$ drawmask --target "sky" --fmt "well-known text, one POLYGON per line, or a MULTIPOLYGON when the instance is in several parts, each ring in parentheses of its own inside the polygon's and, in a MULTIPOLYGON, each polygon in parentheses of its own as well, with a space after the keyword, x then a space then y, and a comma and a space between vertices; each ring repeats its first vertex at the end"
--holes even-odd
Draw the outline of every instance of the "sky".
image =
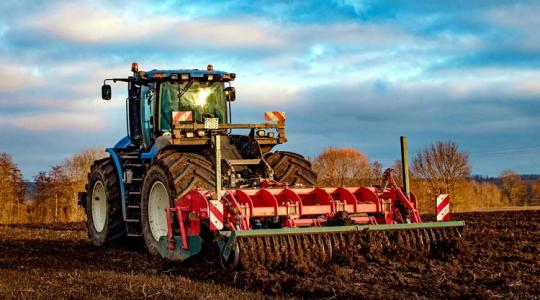
POLYGON ((131 62, 138 62, 141 70, 160 68, 203 68, 212 63, 216 69, 236 73, 237 100, 233 105, 233 122, 263 122, 264 111, 286 111, 288 143, 278 148, 314 157, 327 146, 354 147, 366 153, 369 158, 390 167, 399 156, 399 136, 407 135, 411 155, 437 141, 454 141, 469 154, 474 174, 497 176, 503 169, 511 169, 523 174, 540 173, 540 2, 518 1, 356 1, 350 0, 288 1, 6 1, 0 3, 0 152, 9 152, 27 179, 87 147, 106 148, 126 135, 125 114, 126 85, 119 83, 113 86, 113 100, 101 101, 100 88, 104 78, 129 76, 131 62))

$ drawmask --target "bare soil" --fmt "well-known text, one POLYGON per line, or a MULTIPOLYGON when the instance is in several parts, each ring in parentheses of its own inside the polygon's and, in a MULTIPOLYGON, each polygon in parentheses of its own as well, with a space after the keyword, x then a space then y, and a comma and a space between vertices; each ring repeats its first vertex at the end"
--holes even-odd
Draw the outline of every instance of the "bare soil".
POLYGON ((226 298, 252 299, 269 297, 328 298, 523 298, 540 298, 540 210, 524 211, 454 214, 454 219, 466 220, 467 224, 463 241, 454 252, 441 255, 387 255, 359 257, 352 266, 347 260, 308 270, 293 270, 271 271, 259 268, 229 273, 221 271, 219 263, 210 254, 178 264, 159 262, 145 254, 141 243, 134 241, 100 249, 94 248, 87 239, 84 224, 67 224, 51 226, 0 226, 0 297, 45 298, 226 298))

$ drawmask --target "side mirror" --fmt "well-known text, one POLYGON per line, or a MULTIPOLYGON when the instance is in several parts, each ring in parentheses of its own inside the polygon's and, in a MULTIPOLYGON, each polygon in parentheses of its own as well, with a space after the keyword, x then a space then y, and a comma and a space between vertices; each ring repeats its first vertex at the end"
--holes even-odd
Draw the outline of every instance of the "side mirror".
POLYGON ((225 91, 226 99, 227 101, 232 102, 236 100, 236 96, 235 89, 234 87, 227 87, 223 90, 225 91))
POLYGON ((112 94, 111 90, 111 86, 109 85, 103 85, 102 88, 101 93, 102 91, 102 99, 105 100, 110 100, 111 98, 111 94, 112 94))

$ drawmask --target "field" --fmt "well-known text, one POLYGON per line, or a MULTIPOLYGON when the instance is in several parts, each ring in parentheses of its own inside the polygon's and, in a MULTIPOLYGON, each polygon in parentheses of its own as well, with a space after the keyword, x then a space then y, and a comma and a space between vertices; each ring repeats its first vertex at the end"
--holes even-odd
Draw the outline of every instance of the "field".
POLYGON ((540 292, 540 210, 519 211, 455 214, 454 219, 463 219, 468 223, 463 242, 454 253, 433 257, 423 257, 415 255, 392 257, 367 257, 355 268, 339 263, 308 272, 292 271, 272 272, 261 270, 227 273, 221 271, 216 260, 200 258, 181 264, 167 264, 154 260, 146 255, 140 243, 136 242, 103 249, 94 249, 87 240, 83 224, 73 224, 43 227, 37 226, 0 226, 0 297, 96 298, 232 298, 247 299, 271 297, 336 298, 451 298, 539 298, 540 292))

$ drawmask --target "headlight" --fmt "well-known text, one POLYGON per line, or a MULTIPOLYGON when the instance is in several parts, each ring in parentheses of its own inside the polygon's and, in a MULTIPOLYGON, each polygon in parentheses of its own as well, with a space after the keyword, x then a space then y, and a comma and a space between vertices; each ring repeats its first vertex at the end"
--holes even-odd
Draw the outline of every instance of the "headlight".
POLYGON ((194 136, 194 132, 187 132, 185 133, 187 138, 193 138, 194 136))
POLYGON ((272 138, 274 138, 274 132, 271 131, 267 133, 267 137, 272 138))
POLYGON ((205 131, 203 130, 198 130, 197 133, 198 137, 202 137, 201 138, 205 136, 205 131))
POLYGON ((264 130, 258 130, 257 132, 257 136, 262 137, 264 137, 266 134, 264 130))

